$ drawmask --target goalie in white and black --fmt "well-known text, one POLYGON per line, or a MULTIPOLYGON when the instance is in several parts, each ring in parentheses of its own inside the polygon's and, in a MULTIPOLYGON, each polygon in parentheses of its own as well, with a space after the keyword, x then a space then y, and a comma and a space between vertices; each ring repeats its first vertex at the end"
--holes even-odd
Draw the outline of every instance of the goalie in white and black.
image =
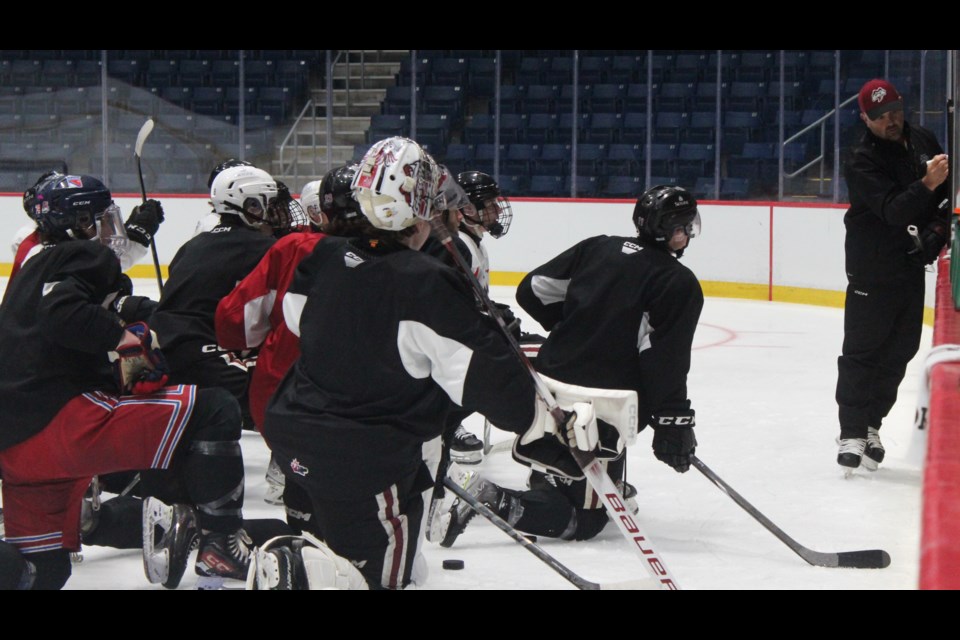
MULTIPOLYGON (((704 301, 698 278, 677 260, 701 227, 696 200, 683 188, 656 185, 638 199, 633 215, 638 237, 599 236, 586 239, 529 273, 518 286, 517 299, 522 308, 551 333, 539 351, 535 366, 542 374, 565 384, 603 389, 636 391, 639 403, 639 427, 653 426, 653 455, 679 472, 687 472, 696 444, 694 433, 695 418, 686 387, 693 337, 704 301)), ((528 445, 514 444, 514 459, 533 467, 529 492, 511 491, 474 478, 469 489, 518 530, 532 534, 571 539, 593 538, 604 526, 608 517, 569 453, 549 440, 540 440, 528 445)), ((599 420, 601 447, 597 458, 606 459, 607 472, 616 481, 625 482, 622 444, 618 438, 618 428, 599 420)), ((445 547, 451 545, 472 515, 458 501, 449 512, 449 526, 439 534, 445 547)))

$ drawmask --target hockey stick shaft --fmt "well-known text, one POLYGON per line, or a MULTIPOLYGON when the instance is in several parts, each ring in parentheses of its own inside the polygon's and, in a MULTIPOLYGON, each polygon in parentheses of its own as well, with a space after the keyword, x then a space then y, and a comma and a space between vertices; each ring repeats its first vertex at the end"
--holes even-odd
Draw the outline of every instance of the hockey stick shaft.
POLYGON ((885 550, 868 550, 830 553, 814 551, 798 543, 765 516, 694 455, 690 455, 690 461, 701 473, 783 543, 808 563, 815 566, 853 568, 884 568, 890 565, 890 556, 885 550))
MULTIPOLYGON (((659 581, 664 589, 679 589, 677 582, 636 521, 624 506, 624 499, 595 456, 571 447, 571 453, 592 487, 606 507, 610 516, 652 576, 659 581)), ((502 334, 510 345, 514 353, 526 369, 534 383, 537 393, 544 402, 559 426, 565 422, 564 415, 556 400, 522 349, 473 273, 453 244, 450 232, 444 225, 439 216, 435 216, 429 221, 436 235, 467 279, 487 313, 495 320, 502 334)))
POLYGON ((650 580, 631 581, 620 583, 603 584, 590 581, 578 575, 540 547, 529 538, 521 533, 500 517, 491 509, 477 499, 450 477, 446 477, 444 483, 452 492, 467 503, 471 508, 489 521, 523 547, 580 590, 638 589, 649 588, 650 580))
MULTIPOLYGON (((143 174, 141 164, 142 150, 146 140, 154 128, 154 121, 149 117, 138 133, 135 148, 135 154, 142 199, 143 204, 147 199, 143 174)), ((162 295, 163 283, 159 258, 154 238, 151 236, 150 246, 156 274, 159 290, 162 295)))

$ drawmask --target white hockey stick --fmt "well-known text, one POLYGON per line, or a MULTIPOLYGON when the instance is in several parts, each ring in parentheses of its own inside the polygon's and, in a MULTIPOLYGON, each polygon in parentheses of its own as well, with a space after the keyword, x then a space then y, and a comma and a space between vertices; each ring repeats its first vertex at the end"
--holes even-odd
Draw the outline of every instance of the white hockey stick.
MULTIPOLYGON (((570 451, 591 485, 606 507, 609 515, 652 576, 660 583, 662 589, 677 590, 679 586, 675 578, 625 505, 624 499, 593 453, 581 451, 571 446, 570 451)), ((537 393, 547 406, 559 426, 564 423, 563 411, 504 322, 498 311, 454 245, 449 231, 443 224, 439 216, 434 216, 430 221, 432 228, 465 276, 487 312, 497 323, 502 333, 533 380, 537 393)))
MULTIPOLYGON (((152 118, 148 118, 141 128, 138 134, 135 145, 135 155, 141 191, 142 201, 144 204, 147 199, 141 163, 142 151, 147 138, 154 128, 154 122, 152 118)), ((162 295, 163 283, 160 264, 155 242, 152 236, 150 242, 159 290, 162 295)))

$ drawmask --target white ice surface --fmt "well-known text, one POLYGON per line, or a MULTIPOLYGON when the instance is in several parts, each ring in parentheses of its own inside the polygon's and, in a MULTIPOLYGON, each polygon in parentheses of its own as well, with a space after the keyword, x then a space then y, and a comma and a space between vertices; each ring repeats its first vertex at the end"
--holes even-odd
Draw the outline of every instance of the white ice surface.
MULTIPOLYGON (((892 564, 882 571, 810 567, 694 469, 680 475, 652 457, 649 430, 642 432, 628 455, 628 477, 639 488, 640 523, 684 589, 914 589, 918 578, 919 533, 924 435, 911 427, 922 358, 931 343, 931 331, 925 327, 920 355, 910 365, 897 403, 880 432, 888 454, 879 471, 870 474, 862 469, 845 481, 836 463, 836 360, 842 341, 842 310, 786 304, 710 298, 706 301, 696 339, 688 390, 698 417, 698 456, 737 491, 801 545, 826 552, 882 548, 891 554, 892 564)), ((566 589, 572 585, 492 525, 478 516, 450 550, 425 542, 424 551, 430 570, 427 589, 566 589), (440 564, 449 557, 465 560, 463 571, 445 571, 440 564)), ((585 542, 563 542, 541 538, 538 544, 572 570, 592 582, 617 582, 647 577, 643 566, 611 523, 596 539, 585 542)), ((87 547, 66 589, 161 589, 145 581, 139 552, 87 547)), ((281 509, 262 502, 268 451, 259 436, 245 432, 242 441, 247 471, 246 517, 282 517, 281 509)), ((505 453, 494 453, 478 467, 493 480, 510 487, 523 488, 527 473, 505 453)), ((495 300, 513 304, 512 288, 493 287, 495 300)), ((156 296, 156 284, 138 279, 137 293, 156 296)), ((474 416, 465 424, 480 436, 482 419, 474 416)), ((540 328, 513 305, 529 332, 540 328)), ((180 589, 192 588, 196 582, 189 569, 180 589)), ((508 434, 494 430, 494 441, 508 439, 508 434)))

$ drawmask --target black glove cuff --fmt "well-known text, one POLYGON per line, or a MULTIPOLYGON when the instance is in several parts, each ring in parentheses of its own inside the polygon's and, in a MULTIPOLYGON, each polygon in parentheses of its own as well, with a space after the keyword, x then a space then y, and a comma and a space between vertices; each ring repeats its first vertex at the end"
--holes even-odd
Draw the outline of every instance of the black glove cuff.
POLYGON ((651 419, 651 425, 656 429, 662 427, 696 427, 695 416, 695 410, 689 409, 687 410, 674 410, 666 411, 653 415, 651 419))
POLYGON ((125 227, 128 238, 146 247, 150 245, 152 238, 152 234, 142 227, 138 225, 128 223, 125 227))

